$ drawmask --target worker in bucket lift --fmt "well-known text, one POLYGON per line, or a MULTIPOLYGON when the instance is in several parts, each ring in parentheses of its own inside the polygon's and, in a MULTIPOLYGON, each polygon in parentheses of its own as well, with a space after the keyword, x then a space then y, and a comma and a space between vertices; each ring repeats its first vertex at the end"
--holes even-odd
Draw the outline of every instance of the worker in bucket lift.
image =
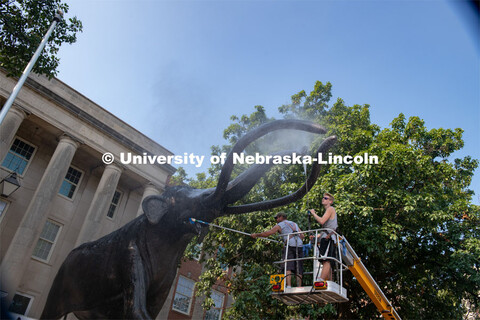
MULTIPOLYGON (((335 210, 333 206, 334 198, 330 193, 324 193, 322 200, 322 204, 325 209, 325 214, 321 217, 317 215, 314 209, 310 209, 309 211, 313 216, 317 222, 319 222, 322 226, 322 228, 332 229, 328 231, 322 231, 319 236, 319 252, 321 256, 324 256, 328 247, 327 257, 335 257, 335 249, 336 237, 332 230, 335 230, 338 228, 337 215, 335 210)), ((321 264, 323 265, 321 275, 319 280, 331 280, 332 277, 331 272, 331 260, 323 259, 321 264)))
MULTIPOLYGON (((285 248, 288 240, 288 248, 287 259, 296 259, 303 258, 303 242, 304 236, 303 234, 287 235, 291 233, 302 232, 295 222, 287 220, 287 215, 283 212, 279 212, 275 217, 277 224, 270 230, 259 233, 250 234, 252 238, 267 237, 278 232, 283 236, 285 248)), ((286 284, 287 288, 291 288, 291 277, 296 273, 297 279, 297 285, 298 287, 302 286, 303 264, 303 260, 298 260, 294 261, 288 261, 287 264, 286 284)), ((285 257, 285 250, 283 250, 283 257, 285 257)))

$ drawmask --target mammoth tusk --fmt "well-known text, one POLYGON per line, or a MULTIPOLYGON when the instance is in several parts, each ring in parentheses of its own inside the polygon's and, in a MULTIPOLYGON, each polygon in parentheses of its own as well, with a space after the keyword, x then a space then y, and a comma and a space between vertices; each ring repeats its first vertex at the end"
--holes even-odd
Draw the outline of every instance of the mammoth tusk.
MULTIPOLYGON (((229 182, 227 189, 224 196, 222 200, 225 205, 234 203, 245 196, 253 187, 259 180, 274 164, 270 162, 267 164, 255 164, 250 167, 245 171, 243 172, 233 180, 229 182)), ((280 156, 296 154, 305 156, 306 152, 296 151, 285 151, 272 154, 269 156, 280 156)))
MULTIPOLYGON (((312 170, 307 180, 302 187, 295 192, 286 196, 272 200, 269 200, 255 203, 237 206, 226 207, 223 212, 225 214, 238 214, 250 212, 270 209, 288 204, 302 198, 307 192, 307 190, 311 190, 317 179, 320 171, 321 165, 320 163, 316 163, 312 166, 312 170)), ((324 153, 334 145, 337 139, 336 136, 331 136, 324 140, 318 149, 316 153, 324 153)))
POLYGON ((214 193, 209 196, 205 199, 205 203, 221 203, 228 185, 234 165, 233 162, 233 155, 241 153, 250 143, 271 132, 279 130, 288 129, 296 130, 321 134, 326 134, 326 129, 320 125, 309 121, 288 119, 289 120, 278 120, 267 123, 249 132, 239 139, 230 152, 227 157, 224 166, 222 167, 217 186, 214 193))

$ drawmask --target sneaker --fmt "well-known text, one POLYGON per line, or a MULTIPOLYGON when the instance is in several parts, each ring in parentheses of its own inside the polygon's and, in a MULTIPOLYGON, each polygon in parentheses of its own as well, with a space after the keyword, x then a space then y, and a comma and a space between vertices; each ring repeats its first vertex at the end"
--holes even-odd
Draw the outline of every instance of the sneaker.
POLYGON ((290 286, 286 286, 287 289, 293 288, 290 286))

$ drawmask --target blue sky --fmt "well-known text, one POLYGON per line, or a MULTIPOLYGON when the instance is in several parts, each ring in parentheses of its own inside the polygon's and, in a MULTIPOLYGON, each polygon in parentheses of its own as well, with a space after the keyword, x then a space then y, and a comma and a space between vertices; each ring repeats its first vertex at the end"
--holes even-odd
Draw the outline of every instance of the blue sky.
MULTIPOLYGON (((230 115, 251 114, 255 105, 264 105, 269 116, 278 116, 277 107, 289 102, 291 95, 301 90, 311 91, 316 80, 333 84, 332 104, 339 96, 349 105, 370 104, 371 121, 385 128, 399 113, 422 118, 428 128, 464 128, 465 147, 454 155, 460 157, 470 155, 480 160, 480 44, 478 20, 471 20, 462 10, 465 2, 429 1, 113 1, 65 0, 71 6, 67 18, 75 15, 85 24, 76 44, 60 48, 60 79, 103 107, 176 154, 191 153, 209 156, 211 145, 224 143, 221 133, 230 123, 230 115)), ((480 170, 477 169, 471 188, 476 192, 474 203, 480 204, 480 170)), ((208 169, 207 162, 200 170, 193 166, 184 166, 189 174, 208 169)))

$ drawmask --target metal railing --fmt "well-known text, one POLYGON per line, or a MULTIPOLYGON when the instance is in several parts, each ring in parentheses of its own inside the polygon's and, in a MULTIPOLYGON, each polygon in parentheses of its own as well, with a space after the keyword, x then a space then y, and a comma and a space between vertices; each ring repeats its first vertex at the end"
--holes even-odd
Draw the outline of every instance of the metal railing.
MULTIPOLYGON (((335 230, 327 228, 318 229, 296 232, 282 235, 285 245, 282 260, 274 262, 276 264, 283 264, 284 274, 284 280, 287 276, 287 262, 297 262, 310 260, 313 262, 312 273, 312 286, 318 279, 321 270, 320 266, 321 264, 320 260, 329 260, 336 263, 338 267, 336 269, 340 293, 342 295, 343 287, 343 271, 345 271, 349 268, 341 261, 341 250, 340 241, 343 237, 338 234, 335 230), (313 245, 313 250, 307 250, 312 251, 312 255, 307 257, 288 259, 288 253, 290 246, 290 240, 294 239, 302 234, 309 236, 313 235, 310 244, 313 245), (334 241, 330 241, 323 255, 320 255, 320 248, 319 248, 321 239, 324 238, 323 234, 328 235, 329 233, 331 238, 335 238, 334 241), (329 257, 328 255, 330 251, 330 245, 335 245, 336 257, 329 257)), ((301 250, 307 245, 303 244, 301 250)), ((333 272, 333 265, 332 267, 332 274, 333 272)), ((308 272, 303 275, 309 274, 308 272)))

